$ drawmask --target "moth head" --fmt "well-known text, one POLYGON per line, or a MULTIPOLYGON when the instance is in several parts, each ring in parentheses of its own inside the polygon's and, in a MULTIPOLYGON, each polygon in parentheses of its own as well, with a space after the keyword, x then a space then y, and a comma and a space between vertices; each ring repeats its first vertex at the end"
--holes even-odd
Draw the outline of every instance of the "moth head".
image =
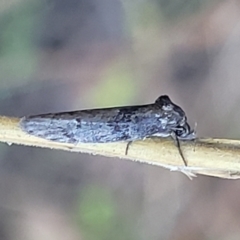
POLYGON ((184 118, 185 114, 183 110, 180 107, 173 103, 167 95, 162 95, 164 96, 160 96, 155 102, 156 105, 160 107, 163 111, 169 113, 167 112, 174 114, 174 115, 178 115, 180 118, 184 118))
POLYGON ((180 125, 176 128, 175 132, 178 138, 184 140, 192 140, 196 138, 196 134, 194 130, 193 131, 187 122, 185 122, 182 126, 180 125))

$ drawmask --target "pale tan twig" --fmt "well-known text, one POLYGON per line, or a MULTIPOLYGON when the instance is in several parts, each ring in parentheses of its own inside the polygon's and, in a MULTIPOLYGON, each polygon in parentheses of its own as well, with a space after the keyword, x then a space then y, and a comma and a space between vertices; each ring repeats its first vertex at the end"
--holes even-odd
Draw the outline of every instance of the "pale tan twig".
POLYGON ((156 138, 133 142, 129 147, 127 155, 125 153, 127 142, 90 144, 83 143, 75 145, 55 142, 32 136, 25 133, 19 128, 19 118, 2 117, 0 119, 0 141, 10 144, 17 144, 63 150, 75 152, 82 152, 101 155, 109 157, 117 157, 160 166, 170 169, 172 171, 180 171, 186 174, 191 178, 196 174, 201 174, 218 177, 232 179, 236 179, 240 178, 240 140, 212 139, 199 139, 195 141, 181 142, 181 147, 184 155, 188 163, 188 167, 184 166, 183 162, 174 143, 171 139, 162 139, 156 138))

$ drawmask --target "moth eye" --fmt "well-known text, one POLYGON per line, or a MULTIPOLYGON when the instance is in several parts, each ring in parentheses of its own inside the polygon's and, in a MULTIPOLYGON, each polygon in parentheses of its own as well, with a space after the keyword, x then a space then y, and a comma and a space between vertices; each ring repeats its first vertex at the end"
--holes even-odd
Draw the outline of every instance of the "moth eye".
POLYGON ((183 129, 181 130, 177 130, 176 133, 177 136, 182 136, 185 132, 185 130, 183 129))
POLYGON ((175 132, 177 136, 181 137, 185 137, 184 138, 188 135, 189 135, 190 132, 191 134, 191 130, 189 125, 188 124, 184 124, 186 125, 180 127, 180 126, 177 128, 176 128, 175 132))
POLYGON ((185 136, 188 132, 188 128, 187 130, 185 127, 181 127, 177 128, 177 130, 175 132, 177 136, 181 137, 185 136))

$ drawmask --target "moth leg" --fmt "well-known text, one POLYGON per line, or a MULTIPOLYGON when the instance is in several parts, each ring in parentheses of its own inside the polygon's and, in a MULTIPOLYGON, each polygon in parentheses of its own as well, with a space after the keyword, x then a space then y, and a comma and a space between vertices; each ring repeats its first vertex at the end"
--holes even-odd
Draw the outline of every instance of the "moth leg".
POLYGON ((178 149, 180 155, 183 161, 185 166, 187 166, 187 162, 183 154, 180 143, 179 139, 175 132, 174 131, 171 133, 171 137, 173 138, 175 144, 178 149))
POLYGON ((132 141, 129 141, 127 144, 125 151, 125 155, 129 154, 128 153, 129 147, 131 145, 132 141))

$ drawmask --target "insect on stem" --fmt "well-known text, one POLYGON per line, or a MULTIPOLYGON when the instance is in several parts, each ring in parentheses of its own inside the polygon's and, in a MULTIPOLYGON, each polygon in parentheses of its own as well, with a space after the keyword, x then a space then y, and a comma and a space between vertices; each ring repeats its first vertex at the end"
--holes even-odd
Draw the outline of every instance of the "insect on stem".
POLYGON ((143 140, 146 138, 156 137, 165 138, 171 136, 174 141, 186 167, 187 163, 182 152, 180 144, 180 140, 185 140, 187 141, 196 139, 195 133, 189 126, 185 112, 177 105, 172 102, 168 96, 164 95, 158 98, 154 103, 142 105, 130 106, 125 106, 97 109, 91 109, 68 112, 52 113, 36 115, 21 118, 20 125, 21 129, 28 134, 56 142, 77 144, 78 143, 96 143, 123 142, 127 142, 125 154, 127 155, 130 144, 134 141, 143 140))

